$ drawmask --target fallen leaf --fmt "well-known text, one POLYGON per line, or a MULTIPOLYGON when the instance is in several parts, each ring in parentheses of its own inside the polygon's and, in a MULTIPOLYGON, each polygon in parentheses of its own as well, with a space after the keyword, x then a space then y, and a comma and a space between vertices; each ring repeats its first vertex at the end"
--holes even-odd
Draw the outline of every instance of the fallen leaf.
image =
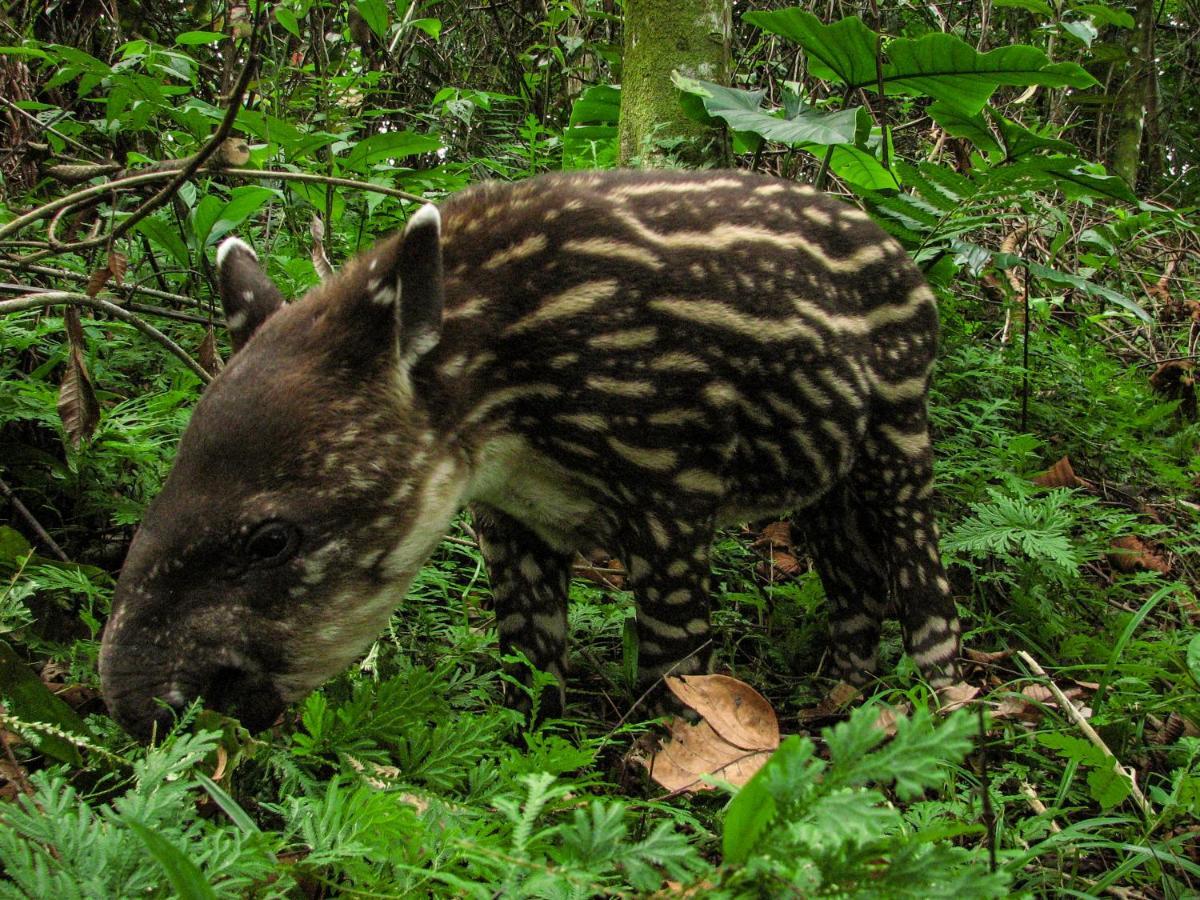
POLYGON ((85 289, 86 296, 95 297, 101 290, 107 282, 111 275, 110 269, 106 266, 95 270, 89 276, 85 289))
POLYGON ((887 705, 881 706, 873 727, 889 737, 894 737, 897 732, 896 724, 898 719, 908 715, 911 711, 911 704, 903 703, 895 707, 887 705))
POLYGON ((860 693, 859 689, 844 681, 838 681, 816 706, 798 712, 798 718, 802 721, 809 721, 830 718, 836 716, 856 698, 860 693))
POLYGON ((1064 456, 1045 472, 1033 478, 1033 483, 1039 487, 1056 488, 1083 487, 1087 484, 1075 474, 1068 457, 1064 456))
POLYGON ((680 717, 674 717, 667 724, 669 734, 656 752, 631 752, 630 759, 646 768, 655 782, 672 792, 709 790, 712 786, 703 780, 705 775, 743 786, 762 766, 779 745, 780 737, 777 717, 768 702, 749 685, 725 675, 667 677, 667 686, 677 697, 704 718, 695 725, 680 717))
POLYGON ((737 786, 744 785, 765 763, 775 748, 751 750, 735 746, 726 741, 705 721, 694 724, 676 716, 668 722, 669 735, 657 752, 649 758, 635 757, 634 761, 647 768, 653 780, 668 791, 677 792, 711 790, 713 786, 702 779, 705 775, 721 779, 737 786))
POLYGON ((1112 551, 1106 555, 1110 563, 1118 571, 1129 573, 1140 571, 1155 571, 1161 574, 1169 574, 1170 566, 1166 560, 1135 535, 1127 535, 1114 539, 1111 543, 1112 551))
POLYGON ((725 741, 744 749, 773 749, 778 746, 780 739, 779 725, 775 712, 768 701, 749 685, 729 676, 714 674, 665 678, 668 688, 684 703, 704 718, 725 741))
POLYGON ((1009 658, 1014 654, 1013 650, 1009 649, 992 652, 979 651, 969 648, 964 648, 964 655, 972 662, 981 665, 988 665, 1009 658))
POLYGON ((981 689, 977 686, 962 682, 955 682, 937 691, 940 704, 938 714, 947 714, 966 705, 980 694, 981 689))

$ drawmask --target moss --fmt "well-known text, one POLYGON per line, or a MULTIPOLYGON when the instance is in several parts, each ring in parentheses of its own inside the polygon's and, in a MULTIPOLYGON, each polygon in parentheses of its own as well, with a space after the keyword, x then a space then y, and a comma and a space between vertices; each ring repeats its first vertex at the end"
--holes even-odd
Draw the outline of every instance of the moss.
POLYGON ((673 148, 673 156, 689 166, 728 165, 728 140, 721 131, 686 118, 671 80, 671 71, 726 84, 729 70, 729 37, 731 29, 731 7, 728 0, 628 0, 626 7, 620 137, 620 163, 627 166, 635 160, 646 166, 666 162, 665 148, 673 148))

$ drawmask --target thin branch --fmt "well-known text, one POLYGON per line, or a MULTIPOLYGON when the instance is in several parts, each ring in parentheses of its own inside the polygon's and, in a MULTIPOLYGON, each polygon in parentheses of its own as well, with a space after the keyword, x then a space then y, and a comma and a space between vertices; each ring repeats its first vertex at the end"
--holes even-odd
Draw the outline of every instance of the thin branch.
MULTIPOLYGON (((126 302, 123 307, 128 309, 132 312, 160 317, 178 321, 204 325, 212 324, 211 318, 165 308, 130 302, 126 302)), ((24 284, 0 282, 0 292, 25 296, 33 294, 50 293, 54 289, 24 284)))
POLYGON ((42 123, 34 116, 14 103, 6 97, 0 96, 0 101, 11 110, 26 118, 38 129, 52 134, 82 151, 102 159, 102 154, 74 138, 59 131, 49 124, 42 123))
POLYGON ((108 301, 82 294, 62 291, 52 291, 44 293, 33 294, 7 301, 0 301, 0 315, 64 303, 88 307, 102 311, 129 324, 162 346, 177 357, 205 383, 210 383, 213 377, 180 346, 156 328, 145 322, 133 313, 108 301))
POLYGON ((1137 784, 1134 770, 1126 769, 1095 730, 1030 654, 1022 650, 1017 652, 1017 656, 1037 675, 1046 680, 1046 685, 1054 696, 1058 705, 1072 722, 1079 728, 1088 740, 1110 759, 1117 774, 1129 780, 1132 797, 1141 811, 1148 820, 1154 817, 1154 810, 1137 784))
MULTIPOLYGON (((26 272, 83 283, 90 279, 87 274, 64 269, 35 265, 26 265, 13 261, 0 260, 0 269, 15 272, 26 272)), ((122 294, 140 294, 192 307, 201 305, 195 299, 187 296, 153 288, 130 284, 109 285, 108 290, 122 294)), ((29 285, 28 291, 38 291, 40 287, 29 285)))
POLYGON ((46 546, 63 562, 69 562, 69 557, 15 494, 11 487, 2 479, 0 479, 0 492, 11 504, 16 511, 34 531, 46 546))
MULTIPOLYGON (((23 215, 0 227, 0 240, 34 222, 51 215, 64 208, 80 204, 101 194, 172 178, 177 174, 173 171, 155 171, 135 175, 88 187, 54 200, 23 215)), ((425 197, 401 190, 364 181, 313 173, 236 168, 214 167, 205 172, 246 179, 279 180, 326 184, 377 193, 417 203, 429 202, 425 197)), ((69 245, 70 250, 81 249, 81 245, 69 245)), ((43 253, 34 255, 40 258, 51 254, 43 253)), ((16 263, 26 262, 17 258, 16 263)))

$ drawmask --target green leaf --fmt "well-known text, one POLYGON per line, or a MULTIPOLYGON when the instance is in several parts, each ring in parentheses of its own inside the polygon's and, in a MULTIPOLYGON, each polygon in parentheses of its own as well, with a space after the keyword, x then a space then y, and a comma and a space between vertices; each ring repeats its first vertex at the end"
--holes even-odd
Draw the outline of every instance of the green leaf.
POLYGON ((24 56, 50 60, 52 57, 43 50, 39 48, 31 46, 16 46, 9 45, 5 46, 0 46, 0 56, 24 56))
POLYGON ((1054 17, 1053 11, 1049 5, 1045 0, 993 0, 993 5, 998 8, 1013 8, 1022 9, 1039 15, 1048 20, 1054 17))
POLYGON ((355 144, 343 161, 344 168, 363 171, 372 165, 387 160, 398 161, 409 156, 422 153, 434 152, 443 146, 437 138, 408 131, 373 134, 355 144))
POLYGON ((176 264, 185 269, 190 266, 190 255, 186 245, 176 230, 162 218, 150 217, 140 221, 134 229, 148 238, 151 244, 163 249, 169 253, 176 264))
MULTIPOLYGON (((918 39, 897 39, 887 45, 888 62, 884 68, 883 78, 886 90, 932 97, 969 115, 979 112, 999 85, 1025 86, 1031 85, 1087 87, 1098 83, 1087 71, 1074 63, 1052 63, 1040 49, 1024 45, 1006 46, 981 54, 957 36, 941 33, 930 33, 918 39)), ((860 86, 870 87, 876 79, 870 79, 860 86)))
POLYGON ((1091 797, 1105 809, 1109 809, 1123 802, 1132 793, 1132 783, 1129 778, 1116 770, 1114 766, 1115 760, 1088 770, 1086 779, 1091 797))
POLYGON ((1059 23, 1062 30, 1090 49, 1093 41, 1098 35, 1098 30, 1090 21, 1084 20, 1078 20, 1076 21, 1066 21, 1059 23))
POLYGON ((157 832, 138 822, 126 821, 127 826, 142 840, 150 854, 163 869, 175 895, 186 900, 216 900, 217 895, 197 865, 178 847, 157 832))
POLYGON ((875 82, 877 77, 876 54, 878 35, 855 16, 844 18, 830 25, 824 25, 817 16, 795 7, 772 12, 750 12, 743 15, 743 20, 763 29, 790 39, 801 45, 809 55, 809 70, 813 75, 828 80, 836 80, 847 85, 860 86, 875 82))
POLYGON ((722 119, 735 131, 752 132, 766 139, 791 144, 853 144, 859 131, 860 119, 868 114, 859 106, 835 112, 824 112, 802 103, 797 103, 795 115, 784 118, 764 112, 759 108, 766 91, 744 91, 681 75, 674 71, 671 79, 678 89, 700 97, 706 112, 711 116, 722 119))
MULTIPOLYGON (((3 700, 9 712, 18 719, 32 723, 43 723, 61 731, 90 741, 92 737, 90 730, 74 710, 52 692, 6 642, 0 641, 0 682, 3 686, 3 700)), ((83 765, 78 748, 67 739, 46 732, 29 729, 21 735, 39 751, 60 761, 76 766, 83 765)), ((15 544, 10 537, 5 543, 15 544)))
POLYGON ((22 534, 9 526, 0 526, 0 565, 16 567, 18 561, 27 557, 32 554, 32 547, 22 534))
POLYGON ((1096 24, 1131 29, 1135 28, 1135 21, 1132 15, 1123 9, 1117 9, 1098 3, 1088 3, 1074 7, 1071 13, 1089 16, 1096 24))
POLYGON ((776 802, 767 784, 779 774, 776 770, 792 768, 798 757, 800 765, 812 755, 811 742, 795 735, 786 738, 763 767, 740 789, 728 806, 723 825, 722 848, 725 864, 740 865, 748 859, 763 832, 773 821, 777 811, 776 802))
POLYGON ((991 118, 1001 132, 1005 147, 1007 160, 1016 160, 1028 155, 1037 150, 1047 150, 1074 156, 1077 147, 1066 141, 1041 135, 1013 120, 1007 118, 991 109, 991 118))
POLYGON ((951 136, 969 140, 977 147, 985 152, 998 152, 1001 148, 989 129, 986 121, 981 113, 969 114, 954 105, 938 101, 928 107, 927 112, 933 120, 951 136))
POLYGON ((1200 633, 1196 633, 1189 642, 1186 653, 1186 665, 1194 681, 1200 685, 1200 633))
POLYGON ((280 5, 276 5, 274 9, 274 14, 276 19, 283 28, 293 35, 298 38, 302 37, 298 20, 294 12, 280 5))
POLYGON ((435 18, 421 18, 410 21, 408 26, 421 30, 435 41, 439 39, 443 26, 442 20, 435 18))
MULTIPOLYGON (((867 191, 898 190, 901 185, 894 174, 885 169, 874 155, 857 147, 846 145, 836 145, 831 148, 830 169, 840 178, 855 187, 867 191)), ((807 144, 800 147, 822 160, 827 150, 819 144, 807 144)))
POLYGON ((238 226, 259 209, 271 198, 279 196, 279 192, 268 188, 251 185, 245 185, 234 189, 231 194, 231 199, 222 207, 208 233, 203 238, 204 245, 210 244, 238 226))
POLYGON ((590 124, 616 124, 619 118, 620 98, 620 89, 609 85, 596 85, 588 88, 581 94, 572 107, 569 122, 571 126, 590 124))
POLYGON ((363 19, 377 36, 382 40, 386 37, 388 29, 388 14, 385 0, 357 0, 356 6, 363 19))
POLYGON ((222 33, 207 31, 190 31, 179 34, 176 38, 175 44, 182 46, 189 46, 218 43, 227 37, 222 33))

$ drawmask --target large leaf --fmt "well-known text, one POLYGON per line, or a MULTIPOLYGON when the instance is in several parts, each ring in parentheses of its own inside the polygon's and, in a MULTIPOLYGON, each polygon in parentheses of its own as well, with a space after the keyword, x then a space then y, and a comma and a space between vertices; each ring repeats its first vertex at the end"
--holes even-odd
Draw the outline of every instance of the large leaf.
POLYGON ((392 160, 398 161, 408 156, 436 151, 442 147, 441 142, 436 138, 407 131, 371 135, 355 144, 343 161, 343 166, 348 169, 363 171, 376 163, 392 160))
POLYGON ((877 77, 876 54, 879 36, 856 17, 844 18, 830 25, 825 25, 814 15, 796 7, 772 12, 750 12, 743 15, 744 20, 765 30, 788 38, 800 44, 809 54, 809 70, 812 75, 828 80, 837 80, 846 85, 859 86, 875 82, 877 77))
POLYGON ((672 74, 672 80, 679 89, 700 97, 706 112, 711 116, 722 119, 735 131, 752 132, 766 139, 792 144, 853 144, 861 124, 860 118, 868 114, 859 106, 835 112, 825 112, 802 103, 795 104, 795 113, 785 118, 763 111, 760 107, 765 91, 744 91, 681 75, 677 72, 672 74))
POLYGON ((1001 147, 989 129, 986 121, 981 113, 967 114, 956 106, 938 101, 928 106, 927 113, 950 136, 969 140, 978 148, 986 152, 999 152, 1001 147))
POLYGON ((595 85, 586 89, 572 107, 569 126, 563 133, 563 169, 602 168, 615 165, 617 150, 617 127, 620 105, 620 89, 607 85, 595 85))
MULTIPOLYGON (((893 191, 900 188, 900 183, 894 174, 890 172, 869 152, 857 147, 846 145, 837 145, 829 148, 832 152, 829 165, 830 170, 844 181, 857 188, 868 191, 893 191)), ((823 160, 827 149, 817 144, 802 145, 802 148, 823 160)))
POLYGON ((280 192, 272 189, 251 185, 236 187, 231 193, 231 198, 221 209, 207 235, 205 243, 210 244, 235 228, 257 211, 271 198, 280 196, 280 192))
MULTIPOLYGON (((3 700, 10 714, 24 721, 49 725, 59 732, 76 735, 86 740, 93 739, 89 729, 76 712, 46 686, 5 642, 0 641, 0 682, 3 686, 3 700)), ((43 732, 31 729, 21 734, 41 752, 58 760, 78 766, 82 761, 77 747, 67 739, 50 732, 43 732)))
POLYGON ((796 8, 769 13, 747 13, 744 20, 798 42, 809 55, 811 73, 819 77, 838 81, 850 88, 878 89, 881 81, 886 92, 929 96, 970 116, 980 112, 992 93, 1001 85, 1021 86, 1088 87, 1098 82, 1081 67, 1072 63, 1052 63, 1040 49, 1025 45, 1011 45, 982 54, 952 34, 932 33, 916 39, 898 38, 885 43, 886 61, 879 72, 876 61, 879 36, 855 17, 846 18, 826 27, 816 16, 796 8))
MULTIPOLYGON (((886 91, 929 96, 970 115, 980 111, 999 85, 1023 86, 1034 85, 1084 88, 1098 83, 1081 67, 1072 63, 1052 63, 1040 49, 1024 45, 1003 46, 982 55, 955 35, 932 33, 917 39, 897 39, 887 45, 888 63, 884 66, 883 79, 886 91)), ((869 81, 862 86, 871 87, 869 81)))

